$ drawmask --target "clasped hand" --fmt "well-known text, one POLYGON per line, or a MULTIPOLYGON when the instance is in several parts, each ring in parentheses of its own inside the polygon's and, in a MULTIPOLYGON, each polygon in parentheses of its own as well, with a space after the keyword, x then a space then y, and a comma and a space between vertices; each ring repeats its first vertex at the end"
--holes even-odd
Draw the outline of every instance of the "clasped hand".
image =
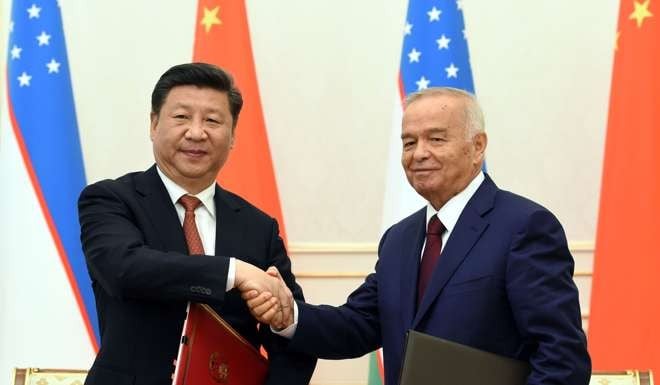
POLYGON ((250 264, 237 260, 236 271, 236 286, 241 292, 241 296, 245 300, 252 315, 260 322, 271 325, 274 329, 279 330, 286 328, 293 323, 293 297, 291 292, 287 286, 276 268, 272 266, 265 272, 250 264))

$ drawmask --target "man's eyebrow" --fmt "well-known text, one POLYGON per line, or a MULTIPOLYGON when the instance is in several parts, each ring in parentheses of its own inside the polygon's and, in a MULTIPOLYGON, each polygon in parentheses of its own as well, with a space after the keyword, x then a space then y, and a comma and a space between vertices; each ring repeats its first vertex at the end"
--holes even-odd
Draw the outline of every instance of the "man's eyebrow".
MULTIPOLYGON (((424 133, 445 133, 448 131, 448 127, 431 127, 433 128, 426 129, 425 128, 424 133)), ((401 136, 402 140, 404 138, 412 137, 413 135, 409 133, 402 133, 401 136)))
POLYGON ((188 104, 181 102, 175 102, 173 106, 175 108, 180 108, 180 107, 184 108, 188 108, 189 106, 188 104))
POLYGON ((426 130, 426 131, 434 133, 439 132, 444 132, 448 131, 448 127, 433 127, 426 130))

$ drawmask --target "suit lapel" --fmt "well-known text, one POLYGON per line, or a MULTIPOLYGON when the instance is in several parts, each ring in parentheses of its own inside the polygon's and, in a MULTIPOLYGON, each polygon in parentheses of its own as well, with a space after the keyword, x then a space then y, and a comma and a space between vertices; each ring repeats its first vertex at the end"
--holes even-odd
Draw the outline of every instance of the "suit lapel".
POLYGON ((236 245, 241 245, 245 234, 245 225, 241 219, 240 215, 240 210, 241 204, 226 191, 216 185, 216 190, 214 198, 216 206, 216 235, 215 254, 231 257, 247 257, 236 255, 239 251, 235 249, 236 245))
POLYGON ((158 233, 164 248, 167 251, 173 251, 188 254, 188 250, 181 224, 178 217, 176 210, 166 189, 156 170, 155 165, 136 177, 136 190, 142 197, 141 203, 145 209, 146 214, 149 218, 154 229, 158 228, 158 233))
POLYGON ((488 175, 463 210, 442 252, 425 293, 424 297, 414 318, 412 327, 415 328, 434 302, 474 245, 481 236, 488 226, 488 221, 482 216, 492 208, 497 188, 488 175))
POLYGON ((415 312, 416 304, 416 293, 418 274, 422 245, 425 238, 426 207, 414 214, 416 215, 409 225, 403 232, 403 240, 401 248, 401 253, 402 257, 401 266, 402 271, 400 284, 401 290, 401 309, 404 327, 408 329, 412 323, 415 312))

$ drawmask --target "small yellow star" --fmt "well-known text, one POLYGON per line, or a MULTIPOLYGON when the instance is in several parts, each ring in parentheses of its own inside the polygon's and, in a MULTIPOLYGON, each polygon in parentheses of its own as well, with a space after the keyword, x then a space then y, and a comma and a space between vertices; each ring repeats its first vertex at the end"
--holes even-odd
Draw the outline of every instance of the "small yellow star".
POLYGON ((651 0, 647 0, 642 4, 634 0, 634 11, 630 14, 629 19, 636 20, 637 27, 640 29, 645 18, 652 17, 653 15, 648 9, 650 1, 651 0))
POLYGON ((204 14, 200 24, 204 26, 206 34, 209 32, 213 25, 221 25, 222 23, 218 16, 219 6, 217 6, 211 10, 205 7, 204 10, 204 14))
POLYGON ((615 50, 618 50, 618 44, 619 38, 621 34, 621 32, 619 31, 617 31, 615 41, 615 50))

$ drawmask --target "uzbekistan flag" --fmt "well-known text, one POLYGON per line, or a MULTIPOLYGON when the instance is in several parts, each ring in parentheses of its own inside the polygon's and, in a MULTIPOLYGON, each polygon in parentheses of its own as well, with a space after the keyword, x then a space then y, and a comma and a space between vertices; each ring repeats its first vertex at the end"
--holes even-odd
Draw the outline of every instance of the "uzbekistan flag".
POLYGON ((0 269, 2 276, 0 295, 0 373, 10 373, 10 366, 40 366, 74 368, 90 367, 98 341, 98 333, 94 300, 80 244, 77 214, 77 197, 86 183, 60 10, 57 0, 35 0, 34 2, 14 1, 8 30, 7 65, 3 78, 0 132, 0 174, 2 178, 4 199, 0 200, 1 224, 0 269))
MULTIPOLYGON (((403 43, 398 81, 399 85, 399 94, 395 96, 395 104, 391 129, 382 225, 383 230, 423 207, 427 203, 412 188, 407 181, 400 161, 402 149, 401 138, 402 102, 408 94, 431 87, 448 86, 474 92, 473 78, 470 63, 461 1, 449 0, 438 0, 432 1, 410 0, 403 32, 403 43)), ((383 384, 383 369, 384 365, 382 352, 378 351, 370 360, 369 385, 383 384)))

